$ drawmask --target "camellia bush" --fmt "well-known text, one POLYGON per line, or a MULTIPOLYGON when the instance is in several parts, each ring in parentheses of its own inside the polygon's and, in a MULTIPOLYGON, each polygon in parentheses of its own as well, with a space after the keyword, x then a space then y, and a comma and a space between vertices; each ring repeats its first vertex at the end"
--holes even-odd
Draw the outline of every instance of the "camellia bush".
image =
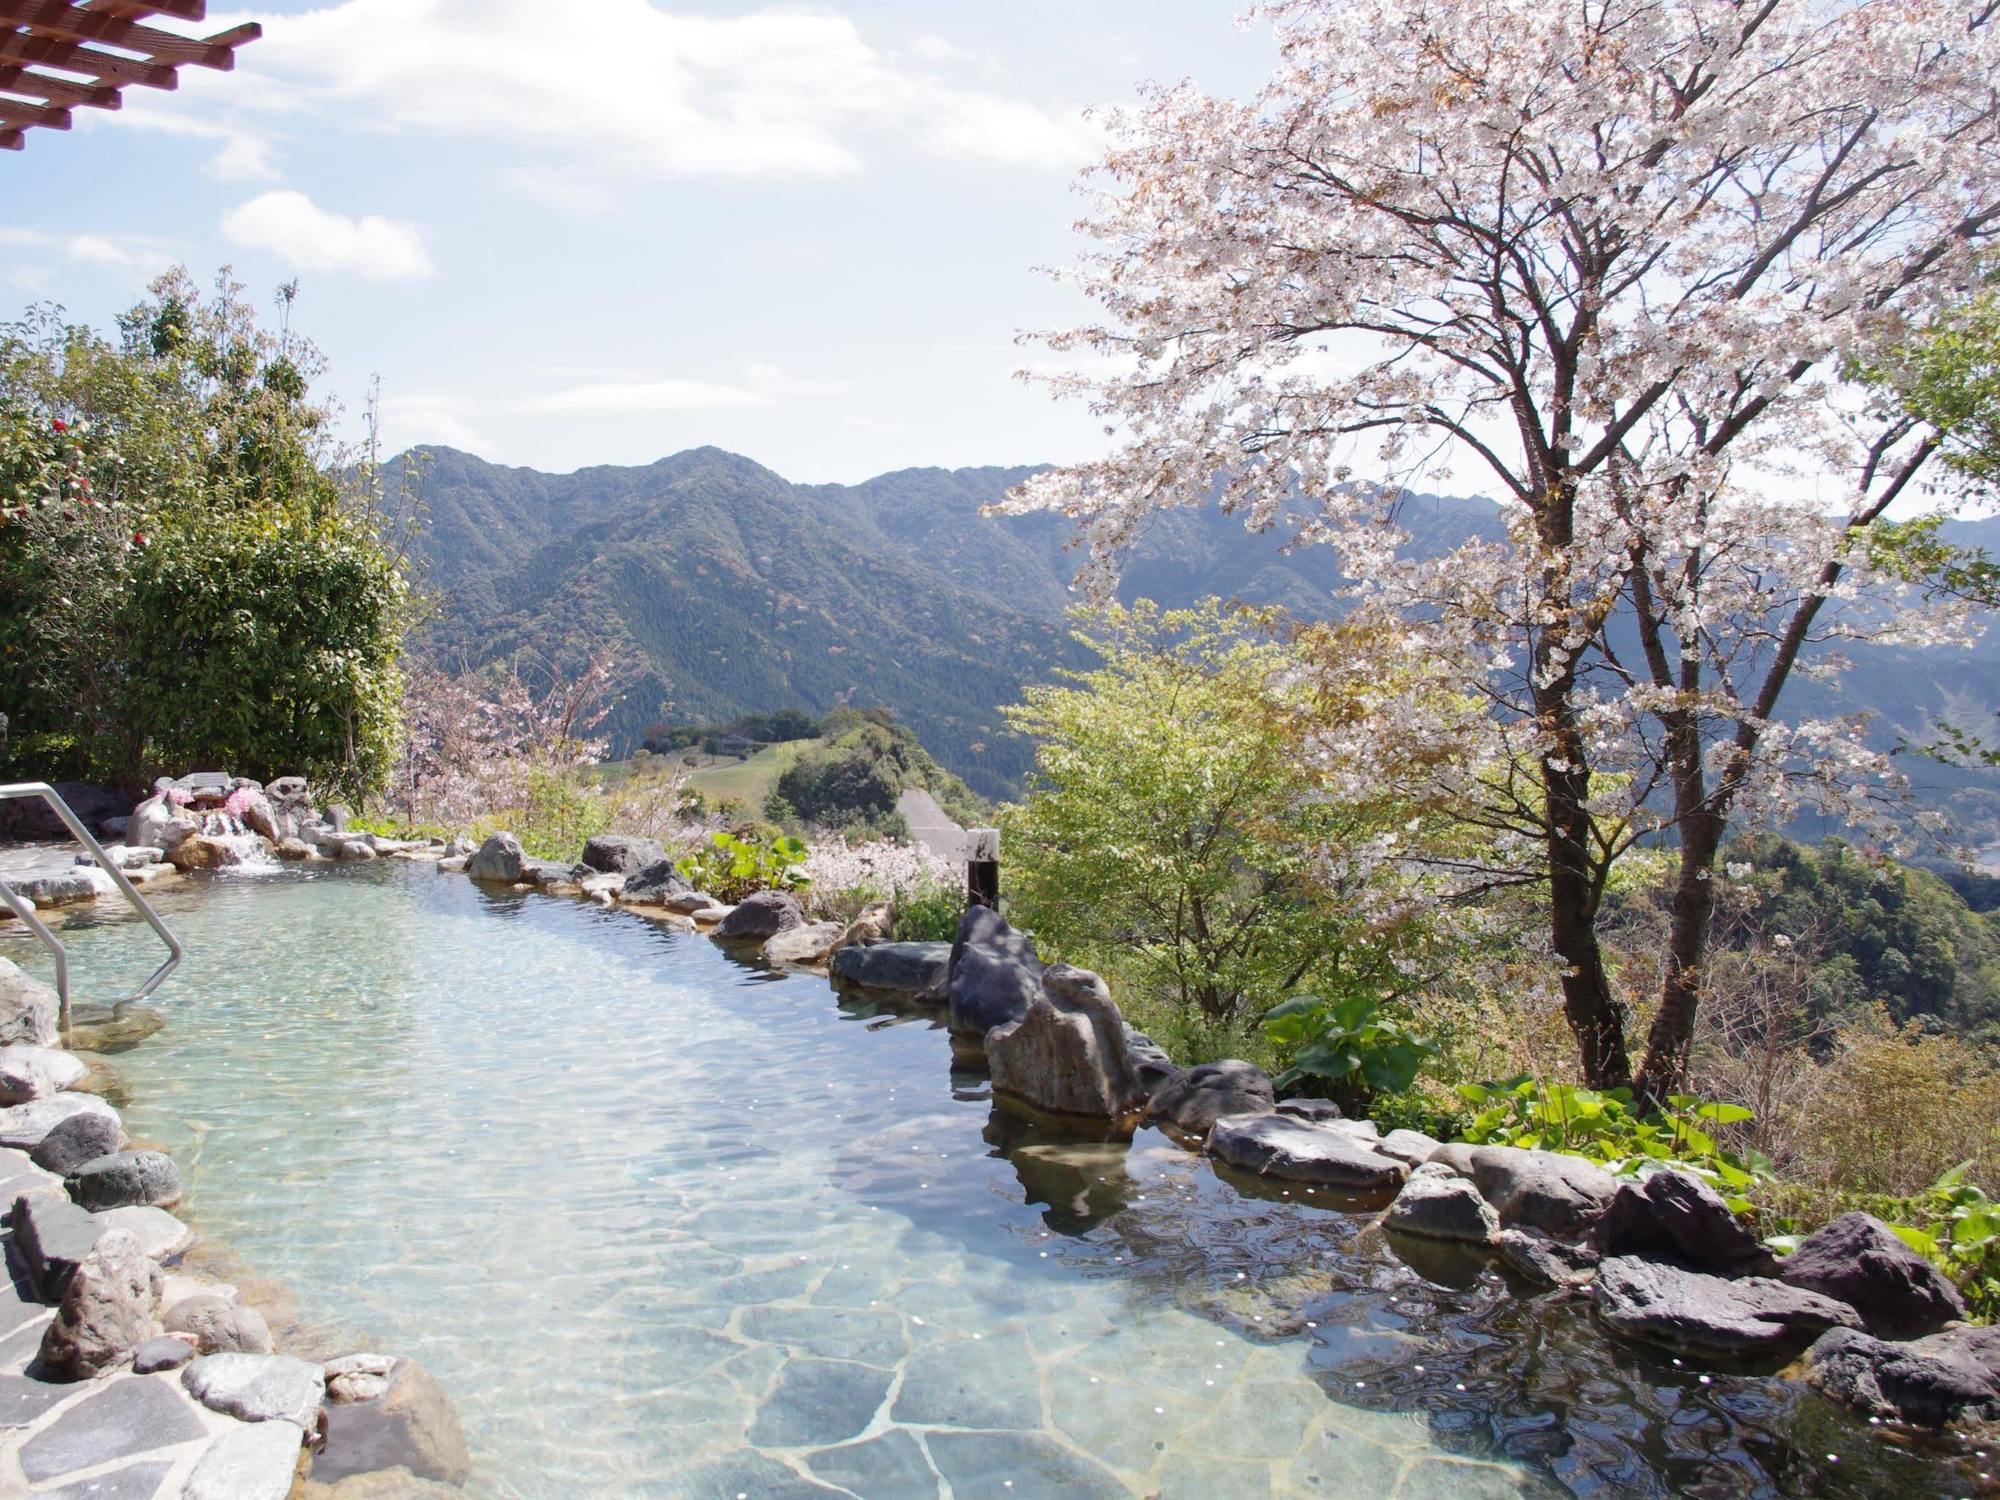
POLYGON ((350 486, 323 407, 308 398, 320 360, 306 341, 262 328, 226 273, 206 297, 179 271, 164 276, 123 320, 115 343, 44 308, 0 329, 0 694, 11 719, 7 750, 11 771, 138 784, 158 770, 224 769, 261 778, 296 773, 351 799, 383 781, 396 742, 401 684, 397 660, 408 612, 408 583, 364 487, 350 486))

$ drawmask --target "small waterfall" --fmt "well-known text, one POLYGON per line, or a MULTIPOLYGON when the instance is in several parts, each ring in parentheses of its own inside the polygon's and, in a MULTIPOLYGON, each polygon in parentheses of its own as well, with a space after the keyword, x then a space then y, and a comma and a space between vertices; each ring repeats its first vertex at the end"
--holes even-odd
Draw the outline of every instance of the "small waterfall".
POLYGON ((226 862, 223 868, 235 873, 258 874, 274 872, 283 868, 261 836, 248 830, 242 821, 233 815, 222 812, 207 812, 199 815, 201 834, 223 847, 226 852, 226 862))

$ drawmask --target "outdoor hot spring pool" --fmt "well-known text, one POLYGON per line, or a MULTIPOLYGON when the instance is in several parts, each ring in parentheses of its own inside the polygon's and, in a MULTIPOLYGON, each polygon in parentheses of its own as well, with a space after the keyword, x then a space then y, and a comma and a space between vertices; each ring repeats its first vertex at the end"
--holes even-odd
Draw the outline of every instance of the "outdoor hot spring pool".
MULTIPOLYGON (((425 867, 388 862, 333 872, 214 880, 160 898, 190 957, 160 998, 168 1027, 117 1058, 127 1129, 172 1151, 186 1176, 185 1214, 235 1278, 285 1289, 279 1336, 337 1352, 371 1346, 422 1360, 456 1400, 476 1462, 469 1493, 481 1496, 997 1496, 1370 1497, 1959 1493, 1961 1469, 1894 1444, 1797 1385, 1695 1372, 1604 1339, 1587 1317, 1516 1297, 1479 1265, 1444 1255, 1420 1273, 1390 1252, 1369 1217, 1220 1181, 1205 1161, 1149 1130, 1128 1147, 1046 1144, 995 1116, 982 1078, 952 1072, 943 1031, 838 998, 821 978, 760 973, 700 938, 582 902, 488 891, 425 867)), ((66 928, 83 994, 149 969, 156 941, 141 924, 104 913, 66 928)))

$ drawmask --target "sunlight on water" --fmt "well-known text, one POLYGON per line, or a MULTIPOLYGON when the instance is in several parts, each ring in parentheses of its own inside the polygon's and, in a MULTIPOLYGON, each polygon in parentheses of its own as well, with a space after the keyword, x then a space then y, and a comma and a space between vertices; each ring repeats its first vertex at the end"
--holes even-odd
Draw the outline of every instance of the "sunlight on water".
MULTIPOLYGON (((952 1075, 942 1032, 840 1003, 820 978, 774 978, 732 961, 708 941, 580 903, 484 892, 463 879, 390 864, 177 891, 163 901, 191 956, 162 999, 169 1027, 118 1059, 129 1130, 174 1152, 187 1179, 186 1215, 243 1267, 286 1286, 329 1348, 374 1347, 423 1360, 457 1400, 476 1459, 475 1496, 802 1495, 971 1496, 1502 1496, 1543 1493, 1784 1493, 1813 1473, 1774 1432, 1791 1419, 1792 1388, 1753 1380, 1702 1389, 1596 1341, 1571 1313, 1547 1325, 1478 1266, 1430 1266, 1428 1281, 1387 1253, 1369 1221, 1270 1191, 1242 1193, 1154 1132, 1125 1147, 1046 1143, 992 1113, 981 1079, 952 1075)), ((70 925, 80 984, 147 962, 145 929, 111 918, 70 925)))

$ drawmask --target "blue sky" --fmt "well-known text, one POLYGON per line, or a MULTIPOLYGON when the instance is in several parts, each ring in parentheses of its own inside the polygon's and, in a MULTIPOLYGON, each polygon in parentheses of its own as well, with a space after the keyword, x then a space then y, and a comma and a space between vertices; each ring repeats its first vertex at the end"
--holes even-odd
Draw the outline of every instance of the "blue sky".
POLYGON ((797 481, 846 481, 902 466, 1033 462, 1085 457, 1105 441, 1088 416, 1010 378, 1036 351, 1015 346, 1017 331, 1075 321, 1084 309, 1035 270, 1076 256, 1074 176, 1098 149, 1085 107, 1129 100, 1138 79, 1192 77, 1214 91, 1247 95, 1269 68, 1268 35, 1235 27, 1236 0, 961 0, 778 8, 645 0, 349 0, 212 14, 203 34, 254 14, 267 28, 230 75, 186 69, 177 94, 132 89, 119 116, 79 110, 72 132, 31 131, 26 151, 0 159, 0 287, 10 311, 46 299, 106 328, 159 266, 181 261, 204 280, 226 261, 261 300, 292 276, 303 283, 294 325, 328 353, 331 391, 354 413, 379 374, 387 443, 448 442, 501 462, 564 470, 595 463, 640 463, 705 442, 741 451, 797 481))

